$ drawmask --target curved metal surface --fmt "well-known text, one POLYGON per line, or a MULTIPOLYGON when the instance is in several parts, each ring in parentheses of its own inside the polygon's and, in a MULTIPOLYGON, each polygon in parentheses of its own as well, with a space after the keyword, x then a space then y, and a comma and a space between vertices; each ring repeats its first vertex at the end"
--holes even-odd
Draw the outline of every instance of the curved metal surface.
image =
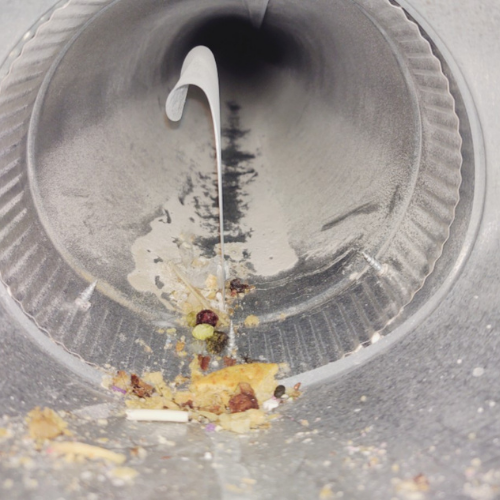
MULTIPOLYGON (((485 187, 484 213, 480 204, 470 206, 471 228, 451 267, 462 272, 458 277, 437 287, 441 300, 422 323, 416 323, 402 339, 352 371, 311 386, 302 397, 270 431, 241 439, 218 434, 213 437, 190 427, 185 433, 154 424, 135 429, 120 421, 114 421, 108 435, 124 433, 135 440, 153 436, 155 441, 148 441, 149 456, 135 466, 142 472, 133 485, 117 486, 90 465, 76 465, 69 473, 52 472, 44 456, 31 468, 7 468, 2 460, 2 477, 17 480, 16 488, 8 492, 9 498, 36 498, 40 496, 64 496, 75 480, 81 489, 70 494, 74 498, 102 497, 129 498, 139 495, 146 498, 300 498, 337 497, 366 499, 413 498, 477 499, 497 497, 500 463, 498 458, 500 398, 497 391, 500 324, 498 303, 499 289, 500 203, 500 150, 497 139, 500 130, 498 45, 497 35, 500 24, 500 9, 494 0, 478 2, 445 0, 430 3, 417 0, 405 1, 404 6, 424 26, 448 61, 469 112, 476 160, 486 166, 486 176, 475 178, 476 195, 485 187), (424 473, 429 482, 429 491, 412 491, 412 478, 424 473), (178 442, 175 448, 157 443, 158 433, 178 442), (168 453, 175 459, 168 465, 160 458, 168 453), (38 493, 30 489, 32 477, 38 481, 38 493), (298 422, 305 418, 311 423, 307 429, 298 422), (474 245, 474 225, 480 222, 474 245), (480 131, 484 133, 484 150, 482 146, 480 131)), ((46 404, 71 410, 106 400, 78 381, 72 371, 62 367, 54 368, 52 360, 23 335, 23 328, 2 299, 1 345, 5 357, 0 369, 3 384, 1 394, 2 408, 13 415, 21 415, 35 404, 46 404)), ((18 25, 18 38, 30 26, 18 25)), ((89 436, 95 433, 95 423, 87 431, 89 436)))
MULTIPOLYGON (((266 84, 254 93, 236 83, 222 51, 216 54, 221 62, 223 99, 238 103, 258 137, 263 162, 273 165, 271 174, 262 166, 251 167, 252 181, 259 175, 263 198, 255 198, 241 187, 235 213, 253 209, 239 223, 255 217, 255 210, 280 214, 267 195, 280 200, 282 224, 299 259, 289 271, 267 278, 256 276, 257 292, 246 300, 243 309, 260 315, 260 327, 239 337, 240 350, 248 356, 288 362, 296 375, 344 356, 381 337, 379 332, 398 315, 431 272, 448 236, 458 197, 461 140, 448 83, 427 42, 399 8, 379 0, 352 5, 315 6, 302 30, 294 33, 292 9, 274 2, 263 26, 270 32, 289 29, 296 41, 280 45, 285 63, 274 63, 278 70, 254 68, 266 84), (310 41, 311 23, 320 19, 339 36, 310 41), (265 121, 261 119, 279 87, 286 98, 265 121), (303 106, 290 107, 290 94, 302 98, 303 106), (362 34, 355 45, 349 37, 356 29, 362 34), (287 75, 293 69, 297 74, 290 85, 287 75), (319 75, 310 83, 308 70, 319 75), (286 148, 274 142, 289 141, 286 148), (353 28, 341 30, 346 21, 353 28), (363 64, 352 63, 365 57, 363 64)), ((177 253, 177 194, 185 189, 175 179, 208 177, 202 157, 206 147, 203 137, 188 154, 201 161, 192 166, 183 165, 177 143, 186 136, 194 137, 200 123, 185 123, 178 133, 162 129, 162 113, 154 113, 168 79, 157 68, 174 66, 178 55, 197 31, 217 48, 217 40, 204 25, 193 28, 185 19, 187 10, 174 2, 167 10, 152 3, 131 11, 124 2, 70 3, 36 32, 4 82, 1 113, 8 129, 2 154, 3 178, 13 184, 3 197, 5 234, 1 242, 3 278, 26 311, 56 340, 91 363, 136 370, 158 365, 175 375, 180 363, 155 332, 159 321, 168 326, 172 316, 132 289, 125 279, 131 260, 130 242, 141 239, 148 213, 157 212, 160 199, 174 200, 163 207, 171 226, 157 249, 147 247, 150 261, 159 262, 150 283, 162 300, 167 241, 177 253), (70 303, 87 283, 97 281, 91 310, 81 311, 70 303), (37 98, 30 118, 25 160, 24 132, 35 93, 37 98), (143 43, 144 25, 156 26, 148 43, 143 43), (152 347, 147 357, 135 346, 138 339, 152 347), (177 19, 186 24, 187 35, 176 34, 177 19), (17 162, 10 141, 19 136, 17 162), (142 321, 145 315, 157 320, 153 324, 142 321), (81 74, 75 81, 75 62, 81 74), (116 62, 123 53, 127 61, 116 62)), ((200 213, 199 205, 213 202, 209 191, 203 197, 191 195, 180 207, 198 221, 193 232, 212 251, 212 240, 198 234, 214 217, 207 205, 200 213)), ((251 256, 247 266, 258 268, 247 239, 256 239, 265 248, 270 236, 256 224, 241 241, 240 227, 232 243, 251 256)), ((197 16, 199 24, 216 16, 230 16, 236 24, 237 6, 221 5, 197 16)), ((280 255, 274 255, 272 267, 280 269, 280 255)))

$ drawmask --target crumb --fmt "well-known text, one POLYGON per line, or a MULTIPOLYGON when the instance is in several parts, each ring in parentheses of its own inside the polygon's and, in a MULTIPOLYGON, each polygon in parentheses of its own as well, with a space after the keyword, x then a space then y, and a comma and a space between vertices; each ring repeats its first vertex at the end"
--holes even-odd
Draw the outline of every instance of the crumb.
POLYGON ((228 356, 226 356, 223 358, 224 366, 227 367, 228 367, 236 365, 236 359, 228 356))
POLYGON ((424 474, 421 473, 419 474, 413 478, 414 483, 416 484, 419 491, 428 491, 429 489, 429 482, 427 478, 424 474))
POLYGON ((138 475, 138 471, 132 468, 128 467, 116 467, 109 472, 109 475, 115 478, 123 479, 123 480, 127 481, 131 481, 138 475))
POLYGON ((203 371, 205 371, 208 369, 210 361, 210 356, 204 356, 200 354, 198 356, 198 361, 200 365, 200 369, 203 371))
POLYGON ((239 385, 240 393, 235 395, 229 400, 229 404, 230 412, 233 413, 243 412, 252 409, 259 409, 259 405, 254 392, 251 386, 247 383, 240 383, 239 385))
POLYGON ((248 292, 251 288, 248 284, 244 283, 242 283, 241 279, 237 278, 234 279, 229 282, 230 293, 231 291, 231 296, 236 296, 239 294, 243 294, 248 292))
POLYGON ((331 485, 330 485, 326 484, 328 485, 323 486, 319 494, 319 499, 322 500, 327 500, 333 498, 334 498, 334 494, 331 488, 331 485))
POLYGON ((42 410, 38 406, 28 413, 26 420, 28 425, 29 436, 37 442, 37 446, 40 447, 43 441, 53 439, 61 435, 65 435, 70 436, 71 434, 67 427, 67 423, 55 412, 51 409, 46 407, 42 410))
POLYGON ((261 323, 260 322, 259 318, 255 315, 250 315, 245 318, 244 323, 245 326, 250 328, 251 327, 255 327, 259 325, 261 323))
POLYGON ((46 452, 50 454, 54 453, 64 455, 69 459, 76 457, 81 457, 89 459, 102 459, 106 461, 120 465, 125 462, 126 456, 122 454, 111 451, 104 448, 79 442, 53 442, 46 452))
POLYGON ((144 352, 148 353, 152 353, 153 351, 150 346, 146 344, 146 342, 142 339, 136 339, 135 342, 136 343, 142 346, 144 350, 144 352))
POLYGON ((151 397, 153 392, 154 388, 150 385, 141 380, 136 374, 131 374, 131 382, 134 394, 140 398, 151 397))
POLYGON ((176 343, 175 349, 178 356, 183 357, 187 355, 186 351, 184 350, 186 343, 185 345, 185 341, 180 340, 176 342, 176 343))

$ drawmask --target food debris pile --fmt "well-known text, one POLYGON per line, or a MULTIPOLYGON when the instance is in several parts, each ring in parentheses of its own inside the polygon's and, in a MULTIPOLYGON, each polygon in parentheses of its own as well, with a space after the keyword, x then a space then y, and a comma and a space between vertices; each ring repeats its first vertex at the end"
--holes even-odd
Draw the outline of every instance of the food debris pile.
POLYGON ((126 396, 126 405, 128 409, 172 410, 189 412, 190 419, 210 426, 206 430, 217 430, 224 429, 238 433, 245 433, 257 428, 268 428, 271 421, 280 415, 271 412, 286 401, 292 401, 300 396, 299 385, 287 389, 276 381, 275 376, 286 371, 287 366, 274 363, 261 363, 235 364, 205 375, 210 359, 208 356, 197 355, 190 364, 191 378, 177 377, 174 382, 166 384, 161 372, 144 373, 141 377, 121 371, 104 383, 107 387, 126 396))

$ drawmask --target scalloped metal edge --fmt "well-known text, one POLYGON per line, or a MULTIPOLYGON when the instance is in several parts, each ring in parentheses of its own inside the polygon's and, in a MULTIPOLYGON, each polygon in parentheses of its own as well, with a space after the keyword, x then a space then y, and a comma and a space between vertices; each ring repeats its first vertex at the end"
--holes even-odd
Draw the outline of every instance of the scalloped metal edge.
MULTIPOLYGON (((461 162, 459 126, 448 82, 441 70, 440 62, 432 53, 430 45, 421 35, 416 24, 408 19, 401 8, 385 1, 368 0, 362 4, 356 3, 385 36, 408 73, 419 100, 421 119, 426 121, 422 134, 422 140, 429 145, 429 152, 444 155, 446 163, 433 164, 423 157, 417 180, 426 196, 413 197, 400 226, 411 225, 411 231, 398 231, 385 249, 370 258, 381 267, 372 264, 364 276, 356 291, 352 291, 340 310, 340 317, 347 318, 345 327, 353 332, 359 343, 353 351, 372 342, 372 338, 397 316, 423 284, 443 250, 458 201, 461 162), (366 305, 373 309, 385 310, 373 296, 373 279, 390 301, 396 301, 399 307, 385 313, 384 324, 374 324, 366 305), (422 253, 429 265, 423 272, 413 267, 406 255, 418 260, 422 253), (356 333, 359 326, 348 320, 355 316, 359 318, 363 329, 371 333, 369 337, 359 338, 356 333), (430 240, 433 259, 428 259, 427 249, 420 249, 422 240, 416 234, 430 240), (450 195, 450 189, 457 194, 454 199, 442 200, 442 191, 450 195), (434 227, 428 227, 424 222, 430 216, 435 217, 434 227), (444 138, 449 147, 443 147, 443 141, 436 141, 435 136, 444 138), (429 214, 429 205, 439 208, 429 214)), ((22 166, 29 120, 38 89, 46 73, 64 45, 96 14, 115 1, 105 0, 72 1, 53 12, 49 21, 39 27, 34 37, 26 42, 0 87, 0 121, 8 124, 7 131, 0 132, 0 180, 6 181, 0 192, 0 220, 3 224, 0 233, 0 268, 9 269, 0 275, 15 297, 23 283, 16 282, 15 274, 23 267, 25 275, 36 274, 36 268, 30 268, 32 255, 43 253, 41 260, 50 259, 50 251, 39 242, 42 229, 35 221, 27 223, 27 210, 22 204, 30 204, 26 196, 27 181, 22 166), (14 251, 22 244, 23 254, 14 251)), ((50 314, 43 315, 41 324, 23 305, 23 292, 15 299, 42 331, 64 346, 61 341, 54 338, 42 323, 50 318, 50 314)), ((81 281, 70 269, 62 271, 68 281, 81 281)), ((275 340, 284 345, 284 337, 279 333, 275 340)), ((57 309, 58 304, 51 303, 49 309, 57 309)), ((344 350, 343 357, 351 353, 344 350)))

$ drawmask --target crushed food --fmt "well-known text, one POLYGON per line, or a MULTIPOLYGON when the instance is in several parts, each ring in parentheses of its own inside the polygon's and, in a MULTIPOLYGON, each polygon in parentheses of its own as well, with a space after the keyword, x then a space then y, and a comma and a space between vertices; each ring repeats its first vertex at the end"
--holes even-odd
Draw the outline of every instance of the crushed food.
POLYGON ((47 440, 51 440, 61 435, 71 436, 71 432, 67 429, 68 425, 56 412, 51 409, 46 407, 42 409, 40 407, 36 407, 27 414, 26 420, 28 427, 29 437, 34 440, 38 449, 47 440))
POLYGON ((242 412, 246 411, 250 409, 259 409, 259 404, 257 400, 254 392, 252 388, 248 383, 243 382, 239 384, 239 394, 235 394, 229 401, 228 405, 231 413, 235 413, 242 412))
POLYGON ((142 380, 135 374, 131 374, 131 382, 133 389, 134 394, 141 398, 150 397, 153 391, 153 387, 142 380))
POLYGON ((242 283, 241 279, 237 278, 230 280, 229 286, 231 294, 234 297, 238 295, 239 294, 243 294, 247 293, 252 290, 252 287, 246 283, 242 283))
POLYGON ((286 366, 273 363, 234 364, 207 374, 203 373, 209 368, 210 357, 199 355, 194 357, 190 364, 191 376, 183 388, 175 389, 164 380, 161 372, 145 373, 141 377, 125 379, 121 371, 107 383, 108 387, 119 387, 126 392, 126 407, 132 409, 165 409, 189 411, 192 419, 200 422, 218 424, 221 428, 240 433, 257 428, 268 427, 272 419, 277 417, 269 412, 285 401, 285 395, 292 400, 300 396, 300 391, 293 389, 278 390, 278 394, 282 392, 283 401, 274 396, 278 386, 275 376, 286 370, 286 366), (145 386, 153 389, 137 394, 137 384, 141 389, 145 386), (265 403, 272 399, 276 404, 270 405, 265 403))
POLYGON ((222 353, 227 346, 229 338, 227 334, 224 332, 219 331, 215 331, 211 338, 206 339, 206 348, 209 353, 214 355, 218 355, 222 353))

